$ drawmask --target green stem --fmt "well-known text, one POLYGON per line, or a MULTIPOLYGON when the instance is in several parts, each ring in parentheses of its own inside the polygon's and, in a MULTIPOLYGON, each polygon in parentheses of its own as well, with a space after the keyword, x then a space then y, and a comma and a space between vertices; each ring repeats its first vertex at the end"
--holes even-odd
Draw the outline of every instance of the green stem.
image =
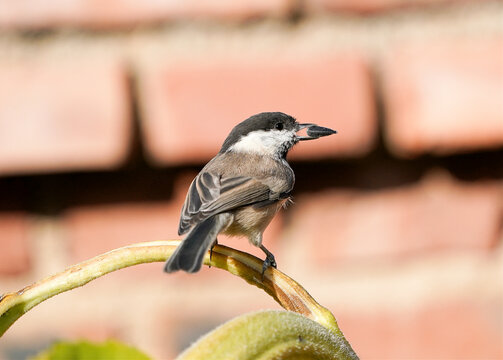
MULTIPOLYGON (((0 299, 0 337, 4 334, 15 321, 32 308, 48 298, 83 285, 97 278, 114 271, 127 267, 143 263, 158 262, 164 262, 174 251, 180 242, 177 240, 140 243, 116 249, 70 267, 64 271, 28 286, 16 292, 3 295, 0 299)), ((317 322, 329 330, 351 349, 339 328, 335 319, 331 312, 316 302, 302 286, 277 269, 268 268, 262 278, 262 260, 243 252, 220 245, 213 247, 212 261, 207 253, 204 260, 205 264, 223 269, 266 291, 285 309, 301 314, 317 322)))

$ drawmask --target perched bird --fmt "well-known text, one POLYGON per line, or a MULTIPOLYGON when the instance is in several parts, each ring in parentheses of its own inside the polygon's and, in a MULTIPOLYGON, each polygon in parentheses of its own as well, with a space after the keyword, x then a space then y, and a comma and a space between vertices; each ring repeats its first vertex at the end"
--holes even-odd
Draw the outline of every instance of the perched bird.
POLYGON ((221 233, 233 236, 240 235, 248 238, 250 243, 260 248, 267 255, 263 265, 263 273, 270 266, 276 267, 275 257, 262 244, 263 232, 279 209, 288 201, 295 182, 295 175, 285 158, 288 152, 298 141, 309 140, 336 133, 335 131, 312 124, 299 124, 292 116, 279 112, 264 112, 250 117, 234 127, 224 142, 218 154, 210 160, 192 182, 189 189, 182 209, 178 232, 179 235, 187 234, 170 258, 166 262, 164 270, 169 273, 181 270, 191 273, 199 271, 202 265, 204 255, 217 241, 217 235, 221 233), (307 136, 298 135, 297 132, 307 127, 307 136))

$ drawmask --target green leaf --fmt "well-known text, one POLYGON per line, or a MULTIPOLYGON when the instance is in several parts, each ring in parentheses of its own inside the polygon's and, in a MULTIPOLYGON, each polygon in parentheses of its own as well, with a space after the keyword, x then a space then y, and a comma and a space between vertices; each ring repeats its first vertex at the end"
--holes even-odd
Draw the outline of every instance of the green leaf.
POLYGON ((116 360, 149 360, 150 358, 135 348, 122 344, 116 341, 107 341, 101 344, 97 344, 86 341, 73 342, 75 343, 63 342, 55 343, 48 349, 31 358, 30 360, 116 360))

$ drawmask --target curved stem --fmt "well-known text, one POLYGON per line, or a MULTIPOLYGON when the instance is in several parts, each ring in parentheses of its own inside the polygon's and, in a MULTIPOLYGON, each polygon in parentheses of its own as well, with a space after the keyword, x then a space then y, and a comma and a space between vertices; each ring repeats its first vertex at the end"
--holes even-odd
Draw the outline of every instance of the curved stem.
MULTIPOLYGON (((176 240, 140 243, 116 249, 70 267, 62 272, 37 282, 13 293, 6 294, 0 297, 0 337, 22 315, 43 301, 60 293, 82 286, 91 281, 108 273, 137 264, 164 261, 170 257, 180 242, 176 240)), ((262 278, 262 269, 263 261, 249 254, 221 245, 215 245, 211 259, 208 252, 205 257, 204 263, 227 271, 266 291, 285 309, 299 313, 321 324, 345 342, 350 347, 339 328, 335 319, 331 312, 316 302, 301 285, 280 271, 274 268, 268 268, 262 278)))

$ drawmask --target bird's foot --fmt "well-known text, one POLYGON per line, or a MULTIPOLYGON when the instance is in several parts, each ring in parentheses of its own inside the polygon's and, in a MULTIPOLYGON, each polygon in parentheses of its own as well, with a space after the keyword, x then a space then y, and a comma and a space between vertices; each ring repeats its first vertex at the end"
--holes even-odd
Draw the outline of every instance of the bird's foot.
POLYGON ((266 254, 266 258, 263 263, 262 272, 262 281, 264 278, 264 274, 268 267, 278 268, 277 267, 277 263, 276 263, 274 255, 269 251, 262 245, 260 247, 262 251, 266 254))

